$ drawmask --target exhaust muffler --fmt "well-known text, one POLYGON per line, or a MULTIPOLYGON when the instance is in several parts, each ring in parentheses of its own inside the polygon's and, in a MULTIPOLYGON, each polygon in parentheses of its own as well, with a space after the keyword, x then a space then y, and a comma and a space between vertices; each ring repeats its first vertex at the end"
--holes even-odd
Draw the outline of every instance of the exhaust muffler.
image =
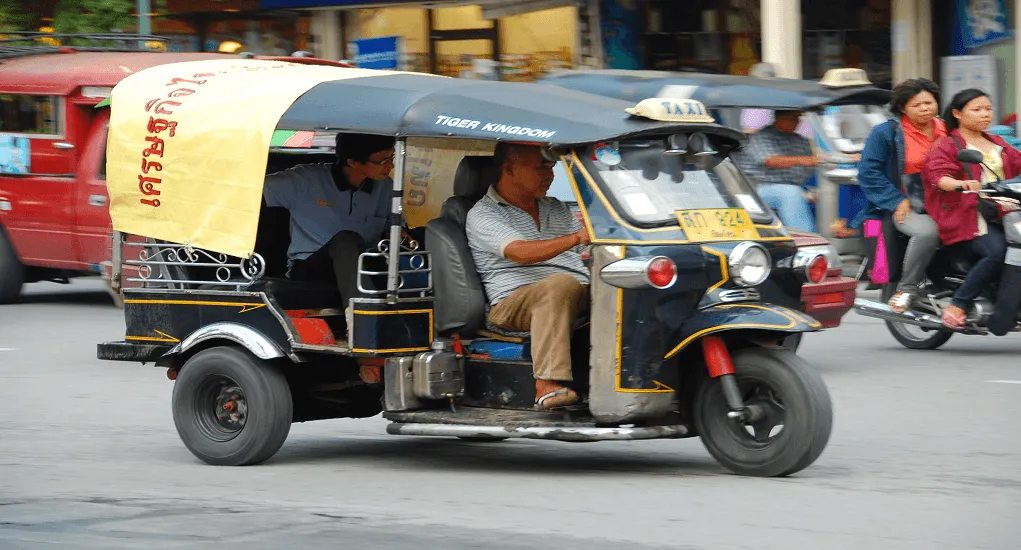
POLYGON ((854 308, 857 313, 863 316, 877 318, 886 321, 899 322, 918 326, 925 329, 936 330, 945 330, 946 328, 942 323, 941 319, 929 314, 919 313, 908 311, 902 313, 898 313, 892 310, 887 304, 858 298, 856 298, 854 304, 854 308))

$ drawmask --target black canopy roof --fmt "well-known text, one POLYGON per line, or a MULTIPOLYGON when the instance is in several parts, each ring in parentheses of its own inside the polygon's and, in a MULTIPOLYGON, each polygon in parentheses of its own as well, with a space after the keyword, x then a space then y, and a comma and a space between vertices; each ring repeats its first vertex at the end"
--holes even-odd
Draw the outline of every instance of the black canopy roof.
POLYGON ((801 110, 817 110, 827 106, 858 104, 884 105, 890 101, 891 91, 872 86, 828 87, 814 81, 777 78, 764 78, 730 75, 650 71, 607 70, 570 72, 543 78, 538 82, 634 102, 651 97, 676 97, 680 95, 700 101, 710 108, 723 108, 730 107, 801 110))
POLYGON ((665 123, 634 117, 624 111, 636 103, 557 87, 526 83, 493 82, 445 78, 422 74, 381 72, 378 76, 350 78, 321 82, 297 99, 281 118, 276 128, 284 130, 307 130, 316 129, 401 136, 452 137, 527 142, 555 145, 573 145, 650 134, 666 134, 697 129, 725 135, 736 140, 743 138, 739 132, 712 124, 665 123))

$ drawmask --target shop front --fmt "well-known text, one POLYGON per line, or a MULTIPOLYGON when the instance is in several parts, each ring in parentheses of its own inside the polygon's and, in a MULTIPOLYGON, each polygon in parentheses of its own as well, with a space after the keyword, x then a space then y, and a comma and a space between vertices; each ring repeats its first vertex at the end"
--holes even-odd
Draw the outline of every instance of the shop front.
POLYGON ((795 23, 799 30, 793 34, 800 37, 801 78, 817 79, 832 68, 853 67, 865 69, 873 82, 887 87, 891 81, 891 0, 835 0, 816 2, 792 0, 768 3, 776 13, 763 14, 763 0, 688 0, 682 4, 669 0, 601 0, 602 35, 607 68, 685 71, 748 75, 751 67, 763 59, 763 27, 769 24, 763 19, 766 15, 774 15, 785 23, 795 23), (800 22, 790 17, 800 11, 800 22))
POLYGON ((292 10, 264 10, 257 0, 166 0, 165 11, 153 21, 153 33, 171 39, 167 50, 190 52, 215 52, 234 53, 245 51, 261 55, 288 55, 298 50, 308 49, 310 34, 310 13, 292 10))

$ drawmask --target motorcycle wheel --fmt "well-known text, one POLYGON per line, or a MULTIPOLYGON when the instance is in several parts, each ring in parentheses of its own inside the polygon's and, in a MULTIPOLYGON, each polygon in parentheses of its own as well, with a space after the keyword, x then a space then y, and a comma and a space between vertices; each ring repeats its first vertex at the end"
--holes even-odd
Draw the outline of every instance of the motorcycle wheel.
MULTIPOLYGON (((953 331, 943 330, 927 330, 909 324, 890 321, 886 321, 887 328, 891 334, 900 344, 909 349, 934 350, 945 344, 953 335, 953 331)), ((896 291, 896 285, 888 284, 883 287, 881 302, 887 303, 896 291)))

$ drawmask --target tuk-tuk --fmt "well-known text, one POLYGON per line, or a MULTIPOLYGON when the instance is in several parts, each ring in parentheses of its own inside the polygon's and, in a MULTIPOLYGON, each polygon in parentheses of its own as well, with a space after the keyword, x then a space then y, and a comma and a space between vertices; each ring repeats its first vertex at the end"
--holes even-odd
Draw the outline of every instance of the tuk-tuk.
POLYGON ((196 457, 213 465, 239 465, 265 462, 282 446, 292 422, 384 414, 390 434, 493 440, 524 438, 578 442, 698 437, 724 467, 744 475, 783 477, 807 467, 822 453, 831 432, 833 406, 819 372, 780 344, 790 334, 819 330, 819 322, 794 309, 760 300, 766 287, 796 303, 802 283, 827 271, 825 255, 798 253, 785 230, 727 157, 740 144, 741 132, 715 124, 696 100, 653 99, 636 104, 548 86, 454 79, 432 75, 232 59, 159 66, 128 77, 113 90, 108 162, 115 265, 137 265, 141 287, 124 289, 125 338, 97 345, 100 359, 154 363, 175 380, 172 411, 180 438, 196 457), (591 243, 590 314, 573 331, 574 389, 583 397, 579 406, 549 412, 536 410, 528 333, 508 333, 487 325, 486 298, 464 232, 465 214, 494 181, 493 148, 500 140, 533 144, 567 168, 591 243), (334 287, 294 281, 282 276, 289 234, 286 216, 260 202, 266 172, 332 157, 332 136, 339 132, 393 136, 396 140, 392 210, 386 235, 359 259, 359 278, 384 277, 385 290, 359 285, 369 297, 342 303, 334 287), (162 168, 145 173, 145 162, 162 168))
POLYGON ((806 112, 798 132, 809 138, 816 153, 826 160, 818 166, 815 175, 815 203, 816 230, 833 243, 850 268, 860 263, 866 251, 863 235, 848 226, 868 206, 864 194, 858 187, 857 176, 861 150, 872 128, 890 118, 885 107, 892 97, 890 91, 873 86, 864 71, 859 69, 832 69, 819 81, 709 74, 614 70, 604 71, 568 71, 545 77, 540 82, 629 101, 637 101, 649 97, 690 98, 705 103, 720 124, 749 131, 757 130, 771 123, 771 115, 757 121, 752 117, 743 117, 746 111, 800 110, 806 112))

